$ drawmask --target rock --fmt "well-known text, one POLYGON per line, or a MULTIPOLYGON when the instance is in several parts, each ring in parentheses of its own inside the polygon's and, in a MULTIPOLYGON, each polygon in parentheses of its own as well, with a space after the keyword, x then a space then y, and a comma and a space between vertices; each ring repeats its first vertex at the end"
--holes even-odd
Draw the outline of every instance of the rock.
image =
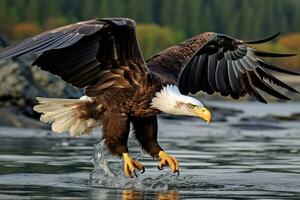
POLYGON ((264 122, 281 123, 283 121, 291 121, 293 122, 300 121, 300 113, 293 113, 289 115, 278 115, 270 114, 260 117, 251 116, 249 117, 245 117, 241 118, 241 121, 246 122, 264 122))
POLYGON ((8 41, 7 41, 3 35, 0 35, 0 48, 3 48, 9 45, 8 41))
MULTIPOLYGON (((6 114, 10 117, 5 118, 6 121, 4 125, 18 126, 27 127, 27 125, 23 123, 14 123, 15 120, 20 121, 27 121, 31 118, 35 119, 39 118, 38 114, 33 111, 32 108, 36 103, 36 96, 46 97, 67 98, 78 98, 84 93, 79 89, 74 88, 59 78, 41 70, 37 67, 30 67, 30 65, 37 56, 38 55, 27 55, 16 58, 4 60, 0 60, 0 109, 4 109, 6 114)), ((0 35, 0 46, 4 47, 9 44, 0 35)), ((28 123, 32 125, 35 123, 28 123)))
POLYGON ((288 116, 278 115, 270 115, 270 117, 279 121, 300 121, 300 113, 292 113, 292 114, 288 116))
POLYGON ((22 128, 26 128, 45 129, 49 129, 51 125, 45 124, 37 120, 26 116, 15 107, 3 107, 1 108, 0 109, 0 118, 1 118, 0 122, 0 126, 6 126, 22 128))
POLYGON ((280 123, 280 120, 278 120, 272 116, 271 115, 267 115, 265 116, 260 117, 254 116, 243 117, 239 120, 242 122, 246 122, 259 123, 263 122, 272 123, 280 123))
POLYGON ((82 90, 71 86, 63 81, 57 76, 56 76, 44 71, 37 67, 32 67, 31 69, 33 77, 33 78, 40 88, 44 88, 42 89, 47 92, 47 95, 51 97, 72 98, 76 98, 82 96, 83 94, 82 90))

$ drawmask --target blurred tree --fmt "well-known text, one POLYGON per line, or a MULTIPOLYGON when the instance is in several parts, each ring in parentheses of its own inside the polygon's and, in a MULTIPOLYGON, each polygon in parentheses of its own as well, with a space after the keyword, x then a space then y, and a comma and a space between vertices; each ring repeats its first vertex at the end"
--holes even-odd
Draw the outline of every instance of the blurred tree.
POLYGON ((62 17, 54 17, 56 18, 51 17, 47 19, 46 19, 45 23, 43 27, 46 31, 47 30, 60 27, 68 24, 69 22, 66 18, 62 17))
POLYGON ((162 27, 154 24, 138 24, 137 27, 137 34, 139 42, 145 58, 146 59, 158 52, 175 44, 182 41, 183 39, 183 34, 175 31, 170 28, 166 27, 162 27))
POLYGON ((89 0, 87 1, 86 1, 82 8, 82 15, 84 19, 87 19, 91 17, 92 13, 95 13, 96 9, 95 5, 96 5, 94 0, 89 0))
POLYGON ((20 39, 34 33, 38 30, 43 30, 53 28, 76 21, 102 17, 112 17, 116 16, 133 18, 139 23, 157 24, 160 26, 149 28, 144 28, 152 33, 145 37, 148 42, 147 45, 150 49, 146 51, 148 56, 152 52, 156 51, 154 47, 155 41, 150 41, 157 38, 155 30, 168 26, 172 33, 170 33, 172 38, 174 33, 180 33, 182 39, 207 31, 214 31, 229 34, 235 37, 245 39, 253 39, 267 36, 279 31, 284 33, 293 32, 300 32, 300 0, 267 0, 263 1, 259 0, 232 0, 228 1, 220 0, 133 0, 55 0, 48 1, 38 0, 0 0, 0 34, 6 34, 11 39, 20 39))
POLYGON ((278 39, 278 44, 290 50, 290 52, 298 54, 294 57, 286 61, 287 62, 283 65, 291 67, 295 69, 299 69, 300 67, 300 33, 292 33, 294 34, 289 34, 282 37, 278 39))
POLYGON ((1 34, 5 33, 3 34, 9 34, 7 30, 8 30, 10 25, 9 24, 7 19, 6 18, 6 17, 8 14, 7 6, 8 8, 6 1, 0 1, 0 34, 3 33, 1 34))
POLYGON ((18 40, 31 36, 37 34, 41 31, 37 25, 30 23, 19 23, 18 25, 17 23, 13 30, 13 34, 15 39, 18 40))
MULTIPOLYGON (((205 32, 212 31, 216 31, 215 25, 214 22, 213 14, 211 12, 210 8, 207 6, 205 6, 203 10, 203 12, 202 16, 199 17, 199 22, 197 23, 201 24, 199 32, 205 32), (205 23, 202 22, 207 22, 205 23)), ((233 31, 234 33, 234 30, 233 31)))
POLYGON ((212 0, 208 1, 202 0, 135 0, 68 0, 52 0, 51 2, 39 0, 0 0, 0 30, 7 32, 8 27, 6 24, 12 25, 22 22, 30 22, 45 27, 44 25, 49 18, 65 18, 68 22, 99 17, 105 17, 118 16, 135 18, 138 23, 156 23, 178 29, 184 33, 186 37, 205 31, 214 31, 228 33, 237 36, 250 38, 259 37, 271 34, 279 30, 286 32, 300 32, 300 12, 298 12, 300 5, 300 0, 267 0, 263 1, 259 0, 232 0, 224 2, 223 0, 212 0))

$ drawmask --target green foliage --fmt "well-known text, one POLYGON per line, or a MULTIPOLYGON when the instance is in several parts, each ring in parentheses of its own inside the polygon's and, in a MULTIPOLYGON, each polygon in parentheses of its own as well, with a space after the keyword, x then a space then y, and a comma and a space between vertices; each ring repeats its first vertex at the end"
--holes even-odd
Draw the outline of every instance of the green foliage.
POLYGON ((292 33, 294 34, 290 34, 279 37, 277 41, 272 43, 266 43, 258 45, 255 45, 252 47, 262 50, 270 52, 285 53, 294 53, 299 54, 296 56, 287 58, 283 58, 279 59, 275 58, 271 59, 266 59, 269 61, 279 66, 283 67, 292 68, 296 70, 299 69, 300 65, 300 55, 299 57, 300 49, 300 33, 292 33))
POLYGON ((39 33, 40 31, 39 27, 34 24, 30 23, 20 23, 16 25, 13 30, 14 35, 13 35, 16 40, 19 40, 39 33))
POLYGON ((292 33, 294 34, 289 34, 282 37, 278 39, 278 44, 288 49, 293 53, 295 53, 298 55, 290 59, 289 59, 285 62, 285 66, 287 66, 291 67, 295 69, 299 69, 300 65, 300 33, 292 33))
MULTIPOLYGON (((107 17, 127 17, 135 19, 138 25, 137 29, 140 43, 146 58, 163 49, 187 38, 202 32, 211 31, 224 33, 240 39, 252 39, 265 37, 279 31, 284 33, 295 32, 300 32, 300 0, 236 0, 187 0, 53 0, 49 1, 43 0, 0 0, 0 34, 6 34, 10 39, 14 40, 23 38, 41 31, 61 26, 72 22, 94 18, 107 17)), ((287 39, 279 40, 278 44, 269 44, 261 47, 262 48, 281 52, 285 50, 300 52, 299 46, 300 40, 295 36, 288 36, 287 39)), ((290 63, 293 67, 300 66, 299 57, 290 63)))
POLYGON ((163 27, 153 24, 138 24, 137 27, 137 33, 140 45, 144 55, 146 59, 162 50, 163 49, 167 48, 183 40, 183 34, 180 32, 176 32, 171 29, 167 27, 163 27))
POLYGON ((37 0, 0 0, 0 32, 10 32, 6 29, 18 23, 30 22, 43 27, 49 18, 62 18, 69 22, 99 17, 106 17, 117 16, 134 18, 139 23, 152 23, 170 27, 184 33, 186 38, 204 31, 212 31, 221 32, 241 37, 251 38, 269 35, 280 30, 286 32, 300 32, 300 15, 298 11, 300 7, 300 1, 296 0, 267 0, 263 1, 259 0, 208 0, 126 0, 53 0, 49 1, 37 0))

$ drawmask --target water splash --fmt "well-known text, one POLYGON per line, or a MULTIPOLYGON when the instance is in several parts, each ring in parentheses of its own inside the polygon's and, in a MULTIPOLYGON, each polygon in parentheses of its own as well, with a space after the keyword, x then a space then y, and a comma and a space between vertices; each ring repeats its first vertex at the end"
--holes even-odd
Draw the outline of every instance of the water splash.
POLYGON ((92 162, 94 166, 94 168, 90 175, 89 181, 91 185, 96 186, 106 187, 113 188, 126 188, 134 182, 126 178, 122 173, 123 165, 122 167, 122 162, 120 159, 112 157, 107 149, 104 144, 104 141, 103 141, 96 145, 95 144, 95 149, 93 159, 92 157, 92 162))
MULTIPOLYGON (((107 188, 129 189, 140 190, 152 190, 159 191, 170 190, 187 189, 191 190, 196 189, 219 189, 223 188, 223 185, 219 185, 203 182, 196 179, 192 176, 178 177, 170 172, 162 172, 163 174, 158 175, 151 173, 149 177, 146 173, 136 178, 128 178, 124 176, 123 169, 123 163, 121 159, 114 157, 110 154, 103 141, 96 145, 95 144, 95 149, 94 156, 92 160, 94 167, 93 171, 91 172, 89 181, 92 186, 107 188)), ((135 156, 139 159, 143 158, 141 153, 135 156)))
MULTIPOLYGON (((112 157, 102 141, 99 144, 95 145, 95 150, 92 162, 94 164, 94 168, 90 175, 89 181, 90 185, 99 187, 112 188, 132 189, 147 190, 165 190, 176 189, 178 185, 183 185, 190 184, 191 177, 179 178, 175 175, 169 172, 164 174, 156 175, 156 177, 148 177, 144 174, 135 178, 128 178, 124 176, 123 171, 123 163, 121 159, 114 157, 112 157)), ((136 157, 141 158, 141 154, 136 157)))

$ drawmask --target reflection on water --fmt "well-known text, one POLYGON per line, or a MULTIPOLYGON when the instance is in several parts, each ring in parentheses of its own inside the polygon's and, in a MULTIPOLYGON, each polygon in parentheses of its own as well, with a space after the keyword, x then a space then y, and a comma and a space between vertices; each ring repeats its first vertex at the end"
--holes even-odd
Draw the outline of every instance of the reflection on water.
MULTIPOLYGON (((171 191, 158 192, 156 193, 156 197, 152 197, 153 199, 162 200, 179 200, 180 198, 179 192, 178 191, 174 191, 170 190, 171 191)), ((143 192, 131 190, 123 190, 122 195, 122 200, 132 200, 145 199, 145 195, 144 197, 143 192)))
MULTIPOLYGON (((179 192, 178 191, 174 191, 170 190, 171 191, 157 192, 155 197, 153 197, 153 199, 162 200, 179 200, 180 198, 179 192)), ((130 190, 123 190, 122 195, 122 200, 132 200, 145 199, 145 195, 144 197, 143 192, 130 190)))
MULTIPOLYGON (((0 128, 0 199, 26 199, 51 197, 53 199, 199 199, 245 199, 299 199, 300 191, 300 125, 295 117, 289 118, 290 113, 300 111, 300 104, 271 105, 273 109, 269 110, 268 107, 260 107, 258 114, 254 115, 255 104, 244 104, 240 107, 234 106, 238 109, 243 109, 247 112, 235 112, 233 116, 228 109, 225 118, 209 125, 195 119, 186 120, 165 118, 159 119, 159 140, 162 146, 179 160, 182 172, 178 178, 166 169, 162 171, 157 170, 158 161, 141 152, 135 142, 130 141, 130 148, 131 154, 146 166, 146 172, 137 178, 131 179, 124 177, 121 160, 108 155, 105 148, 99 142, 100 135, 81 138, 71 138, 60 135, 50 135, 46 132, 38 130, 0 128), (280 119, 283 114, 285 120, 280 119)), ((233 106, 228 103, 221 106, 233 106)))
POLYGON ((122 200, 129 200, 142 199, 143 195, 142 196, 142 192, 130 190, 125 190, 127 189, 123 190, 122 195, 122 200))
POLYGON ((178 197, 180 197, 178 192, 176 191, 168 191, 166 192, 158 192, 157 195, 157 200, 168 200, 173 199, 171 200, 176 200, 181 199, 178 197))

